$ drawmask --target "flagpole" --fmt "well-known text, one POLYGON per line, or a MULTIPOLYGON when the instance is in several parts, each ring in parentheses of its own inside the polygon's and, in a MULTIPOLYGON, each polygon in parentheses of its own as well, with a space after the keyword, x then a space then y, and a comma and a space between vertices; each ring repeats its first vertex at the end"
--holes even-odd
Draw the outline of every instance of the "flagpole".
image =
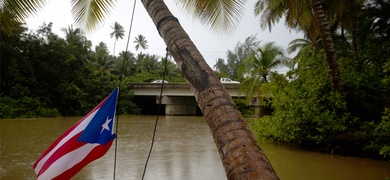
MULTIPOLYGON (((122 71, 119 80, 119 85, 118 83, 119 90, 121 90, 121 85, 123 78, 127 56, 128 49, 130 38, 133 21, 135 11, 136 3, 137 0, 134 0, 134 4, 133 7, 131 20, 129 28, 128 38, 125 51, 124 58, 122 66, 122 71)), ((114 164, 113 180, 117 179, 116 178, 116 174, 117 154, 118 135, 119 123, 119 111, 117 111, 115 127, 115 131, 117 136, 115 139, 114 164)), ((118 106, 119 107, 120 104, 119 103, 121 92, 122 91, 119 91, 117 102, 118 106)))

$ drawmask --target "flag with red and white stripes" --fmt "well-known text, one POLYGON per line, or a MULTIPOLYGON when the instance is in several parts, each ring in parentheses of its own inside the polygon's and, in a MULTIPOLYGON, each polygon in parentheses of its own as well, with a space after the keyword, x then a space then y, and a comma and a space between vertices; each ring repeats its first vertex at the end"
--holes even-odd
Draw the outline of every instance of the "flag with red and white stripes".
POLYGON ((117 88, 97 106, 79 121, 58 138, 41 156, 35 163, 33 166, 38 180, 59 179, 70 179, 84 167, 91 162, 103 156, 108 151, 112 144, 112 143, 116 136, 113 132, 115 114, 119 88, 117 88))

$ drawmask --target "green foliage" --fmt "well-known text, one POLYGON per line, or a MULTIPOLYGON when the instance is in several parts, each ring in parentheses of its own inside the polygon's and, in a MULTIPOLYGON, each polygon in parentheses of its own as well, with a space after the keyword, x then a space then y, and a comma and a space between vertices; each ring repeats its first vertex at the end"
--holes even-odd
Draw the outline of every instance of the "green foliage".
POLYGON ((137 105, 136 104, 132 102, 134 95, 133 91, 128 89, 126 85, 120 89, 120 90, 118 106, 118 113, 121 115, 127 115, 131 114, 133 115, 140 114, 141 109, 137 107, 137 105))
POLYGON ((91 43, 84 36, 79 29, 74 29, 70 27, 65 29, 66 39, 60 38, 51 31, 52 24, 44 25, 34 33, 25 33, 26 29, 22 29, 20 33, 15 34, 11 37, 1 38, 1 78, 1 105, 2 111, 0 117, 38 117, 67 116, 83 115, 87 113, 109 94, 117 84, 118 80, 118 76, 111 73, 105 64, 101 63, 90 63, 94 53, 90 51, 91 43))
POLYGON ((241 113, 242 115, 247 116, 254 115, 254 107, 252 106, 248 106, 245 100, 244 99, 236 98, 235 97, 234 101, 238 109, 241 113))
POLYGON ((227 63, 226 65, 224 59, 219 58, 216 63, 216 66, 214 66, 217 70, 223 74, 227 74, 226 75, 222 77, 229 77, 233 79, 237 79, 242 77, 245 74, 240 74, 238 71, 240 65, 245 58, 250 55, 251 52, 257 48, 261 41, 257 40, 256 35, 251 35, 253 36, 247 37, 243 43, 239 42, 235 46, 234 50, 228 50, 227 53, 227 63))
POLYGON ((379 152, 381 156, 382 154, 385 158, 389 156, 390 154, 390 146, 386 146, 386 145, 382 147, 379 152))
POLYGON ((41 103, 39 99, 23 96, 17 99, 14 99, 8 96, 0 96, 0 110, 1 108, 0 114, 0 118, 11 118, 20 117, 24 118, 41 117, 58 117, 61 115, 60 114, 57 109, 49 108, 42 104, 41 103))
POLYGON ((79 112, 85 107, 87 99, 87 95, 83 90, 73 83, 72 83, 65 82, 60 84, 58 88, 59 90, 60 97, 59 98, 63 103, 62 107, 61 112, 66 115, 77 114, 81 114, 84 112, 79 112))
POLYGON ((254 129, 260 137, 267 139, 289 142, 299 143, 305 145, 322 145, 331 142, 338 133, 346 129, 345 121, 349 118, 348 113, 339 118, 333 110, 334 104, 339 107, 345 106, 340 95, 331 92, 328 78, 325 66, 319 59, 323 58, 323 54, 319 54, 312 56, 308 53, 302 55, 302 60, 299 67, 289 74, 296 77, 288 81, 284 75, 277 74, 273 74, 269 83, 262 85, 262 91, 266 99, 269 99, 268 103, 274 110, 272 116, 265 116, 253 123, 254 129))
POLYGON ((385 86, 389 88, 390 86, 390 57, 389 57, 387 62, 383 67, 383 71, 385 75, 385 76, 382 81, 385 86))
POLYGON ((215 73, 216 73, 218 77, 227 77, 229 72, 229 68, 227 64, 225 64, 224 59, 220 58, 219 57, 216 61, 215 65, 212 67, 216 70, 215 73))
POLYGON ((386 14, 390 7, 388 1, 357 1, 353 3, 345 3, 341 7, 339 3, 327 3, 326 18, 330 20, 331 33, 337 55, 333 64, 340 64, 341 74, 325 71, 332 68, 324 64, 323 48, 321 39, 316 31, 312 27, 312 9, 304 3, 272 4, 273 1, 257 3, 255 9, 257 15, 262 14, 263 25, 268 26, 279 20, 285 13, 290 14, 286 20, 288 26, 305 33, 305 39, 297 39, 291 43, 290 50, 294 51, 300 49, 297 55, 290 64, 291 71, 287 72, 287 76, 277 75, 272 75, 270 83, 261 86, 261 90, 267 100, 266 103, 274 109, 273 114, 254 121, 252 125, 254 129, 261 138, 320 146, 319 148, 326 149, 334 145, 341 147, 345 154, 369 157, 376 157, 380 154, 389 158, 390 151, 389 138, 389 130, 390 84, 390 65, 389 18, 386 14), (331 93, 330 77, 342 79, 339 93, 331 93), (337 20, 341 12, 349 15, 337 20), (296 13, 297 8, 303 13, 296 13))
POLYGON ((126 76, 126 81, 131 82, 151 82, 157 79, 162 79, 161 76, 155 73, 151 72, 145 72, 143 73, 138 73, 133 76, 127 77, 126 76))
MULTIPOLYGON (((347 104, 341 94, 331 92, 325 65, 322 60, 324 58, 322 53, 311 54, 311 50, 303 50, 297 57, 299 60, 299 66, 295 69, 288 72, 286 76, 274 73, 271 77, 270 83, 262 85, 261 90, 264 94, 265 98, 269 99, 268 103, 274 110, 273 115, 263 117, 253 122, 251 125, 258 137, 264 139, 297 143, 307 146, 307 145, 325 149, 333 145, 339 145, 346 149, 353 149, 354 152, 347 152, 352 155, 375 157, 380 154, 387 159, 390 153, 390 146, 388 139, 390 139, 390 131, 389 112, 388 108, 384 110, 389 101, 389 89, 386 83, 389 77, 386 70, 387 64, 386 57, 368 56, 367 61, 371 62, 360 68, 356 68, 356 60, 346 56, 340 57, 345 90, 347 94, 347 104), (334 107, 342 109, 346 107, 348 111, 339 116, 334 112, 334 107)), ((381 47, 374 51, 381 51, 389 47, 381 47)))
MULTIPOLYGON (((80 29, 70 26, 62 30, 66 33, 65 40, 52 32, 52 23, 42 25, 36 32, 27 33, 27 29, 22 27, 11 36, 6 36, 0 39, 1 77, 1 112, 0 117, 23 117, 74 116, 86 114, 107 96, 117 86, 123 70, 123 84, 130 82, 150 82, 157 79, 162 79, 165 72, 166 79, 171 82, 185 82, 175 64, 171 61, 167 61, 166 69, 164 73, 165 65, 159 56, 139 53, 136 58, 131 52, 121 52, 118 57, 111 56, 104 42, 99 43, 92 52, 92 44, 84 35, 80 29), (126 57, 126 63, 123 69, 123 62, 126 57)), ((125 88, 121 90, 121 97, 118 112, 122 114, 139 114, 139 110, 132 101, 133 93, 125 88)), ((1 35, 5 32, 0 31, 1 35)))
POLYGON ((378 124, 377 124, 373 122, 366 123, 362 125, 362 130, 367 130, 365 131, 361 131, 357 132, 357 136, 361 138, 364 138, 366 141, 365 149, 380 152, 378 153, 386 158, 390 159, 390 140, 389 142, 390 136, 390 108, 386 108, 384 112, 382 117, 382 121, 378 124), (367 133, 367 132, 371 132, 372 133, 367 133))

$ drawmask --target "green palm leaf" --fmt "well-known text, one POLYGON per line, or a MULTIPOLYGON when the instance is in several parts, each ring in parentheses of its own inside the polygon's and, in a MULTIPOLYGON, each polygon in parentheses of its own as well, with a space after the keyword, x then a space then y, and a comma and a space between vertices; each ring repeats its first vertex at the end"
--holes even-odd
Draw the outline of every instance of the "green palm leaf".
POLYGON ((201 22, 207 26, 213 31, 217 33, 222 33, 226 35, 231 34, 237 27, 244 14, 245 4, 245 0, 177 0, 185 10, 189 11, 195 18, 200 18, 201 22))
MULTIPOLYGON (((177 0, 178 3, 185 9, 191 12, 195 18, 199 18, 201 22, 217 33, 231 34, 237 27, 244 14, 245 4, 246 0, 212 0, 214 1, 206 0, 177 0)), ((115 0, 71 0, 72 12, 76 24, 81 27, 85 28, 88 30, 93 30, 97 28, 99 24, 103 23, 106 17, 110 14, 113 7, 116 2, 115 0)), ((46 4, 46 0, 5 0, 0 3, 0 17, 1 27, 5 32, 10 34, 12 30, 18 28, 20 23, 25 22, 26 18, 42 9, 42 7, 46 4)))
POLYGON ((40 10, 42 9, 46 2, 46 0, 2 0, 0 3, 0 27, 6 34, 11 35, 12 31, 17 29, 19 27, 20 23, 24 23, 27 18, 31 15, 35 14, 40 10))
POLYGON ((105 19, 110 13, 116 1, 114 0, 71 0, 72 8, 72 13, 74 17, 76 24, 84 27, 88 30, 92 30, 96 28, 99 23, 103 23, 105 19))

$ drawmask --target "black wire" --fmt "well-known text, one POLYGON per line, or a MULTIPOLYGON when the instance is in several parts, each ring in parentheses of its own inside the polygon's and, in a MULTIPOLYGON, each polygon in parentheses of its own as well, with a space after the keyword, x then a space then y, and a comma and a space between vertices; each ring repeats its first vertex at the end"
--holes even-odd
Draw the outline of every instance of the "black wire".
MULTIPOLYGON (((131 32, 133 21, 134 14, 137 0, 134 0, 134 4, 133 8, 131 21, 129 29, 128 38, 124 56, 124 60, 123 60, 121 76, 120 77, 118 86, 119 88, 118 101, 117 99, 118 108, 119 110, 119 102, 121 94, 121 85, 125 68, 126 61, 127 57, 127 55, 131 32)), ((115 139, 115 146, 114 161, 114 165, 113 180, 117 179, 116 178, 116 169, 117 149, 118 133, 119 115, 119 111, 117 111, 116 116, 116 125, 115 132, 117 136, 115 139)))
POLYGON ((142 180, 143 180, 146 172, 147 166, 148 163, 150 158, 154 143, 155 139, 158 122, 160 113, 160 109, 162 102, 161 103, 162 97, 162 93, 164 85, 166 72, 167 67, 166 69, 168 58, 168 54, 169 52, 167 47, 166 51, 166 55, 164 65, 164 69, 163 78, 161 86, 159 98, 158 102, 159 102, 158 106, 157 115, 154 127, 152 138, 152 140, 149 152, 146 160, 142 177, 142 180))

